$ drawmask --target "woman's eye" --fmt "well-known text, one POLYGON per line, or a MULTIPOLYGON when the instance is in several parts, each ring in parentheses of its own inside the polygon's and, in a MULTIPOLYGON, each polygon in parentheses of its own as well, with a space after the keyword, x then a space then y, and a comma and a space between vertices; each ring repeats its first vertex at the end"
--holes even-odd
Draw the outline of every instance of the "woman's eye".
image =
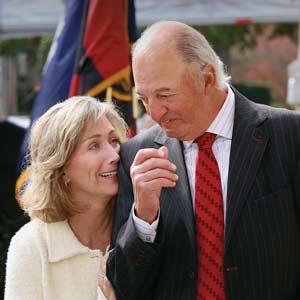
POLYGON ((99 149, 100 147, 101 146, 97 143, 93 143, 89 148, 91 150, 99 149))
POLYGON ((114 145, 119 145, 120 143, 120 142, 119 138, 116 138, 112 139, 111 143, 114 145))

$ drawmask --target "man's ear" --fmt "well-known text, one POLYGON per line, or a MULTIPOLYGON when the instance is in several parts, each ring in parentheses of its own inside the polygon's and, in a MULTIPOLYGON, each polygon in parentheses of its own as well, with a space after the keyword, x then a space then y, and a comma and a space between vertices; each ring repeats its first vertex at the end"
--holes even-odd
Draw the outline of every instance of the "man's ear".
POLYGON ((204 79, 204 90, 205 94, 209 93, 211 90, 215 88, 216 84, 216 70, 214 66, 210 64, 208 64, 203 68, 202 72, 204 79))

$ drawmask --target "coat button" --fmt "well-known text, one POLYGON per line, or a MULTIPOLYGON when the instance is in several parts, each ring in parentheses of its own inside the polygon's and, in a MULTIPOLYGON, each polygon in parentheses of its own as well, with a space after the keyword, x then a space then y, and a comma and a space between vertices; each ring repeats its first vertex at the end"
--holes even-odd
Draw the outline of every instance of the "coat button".
POLYGON ((234 272, 238 271, 238 266, 232 266, 230 267, 226 267, 226 271, 229 272, 234 272))
POLYGON ((195 273, 194 271, 190 271, 188 274, 188 277, 192 280, 196 278, 195 273))

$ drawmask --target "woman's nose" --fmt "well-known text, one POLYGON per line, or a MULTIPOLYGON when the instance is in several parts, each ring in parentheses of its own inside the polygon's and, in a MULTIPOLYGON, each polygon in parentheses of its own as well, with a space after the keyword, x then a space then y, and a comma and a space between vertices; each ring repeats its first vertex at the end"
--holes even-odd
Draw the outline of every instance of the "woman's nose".
POLYGON ((119 161, 120 159, 119 151, 119 147, 115 147, 111 145, 110 146, 108 149, 108 153, 109 157, 111 163, 115 163, 119 161))

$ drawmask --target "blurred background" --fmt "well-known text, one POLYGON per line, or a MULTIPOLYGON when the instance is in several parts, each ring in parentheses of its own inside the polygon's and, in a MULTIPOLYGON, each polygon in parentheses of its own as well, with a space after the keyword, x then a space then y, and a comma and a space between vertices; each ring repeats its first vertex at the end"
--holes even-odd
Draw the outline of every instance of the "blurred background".
POLYGON ((130 71, 130 47, 146 26, 158 20, 178 20, 193 26, 204 34, 225 63, 232 80, 233 85, 252 100, 273 106, 299 109, 300 80, 299 39, 300 0, 253 0, 249 3, 241 0, 163 0, 116 0, 112 1, 88 0, 0 0, 0 201, 0 299, 3 298, 6 252, 11 237, 28 219, 23 214, 15 198, 15 184, 21 173, 20 163, 26 147, 26 134, 32 121, 52 105, 68 96, 78 94, 88 94, 117 103, 131 129, 130 136, 134 135, 151 125, 144 110, 134 97, 132 77, 130 71), (113 45, 110 41, 112 32, 116 38, 117 51, 112 51, 113 45), (65 78, 63 84, 59 85, 58 78, 65 78))

